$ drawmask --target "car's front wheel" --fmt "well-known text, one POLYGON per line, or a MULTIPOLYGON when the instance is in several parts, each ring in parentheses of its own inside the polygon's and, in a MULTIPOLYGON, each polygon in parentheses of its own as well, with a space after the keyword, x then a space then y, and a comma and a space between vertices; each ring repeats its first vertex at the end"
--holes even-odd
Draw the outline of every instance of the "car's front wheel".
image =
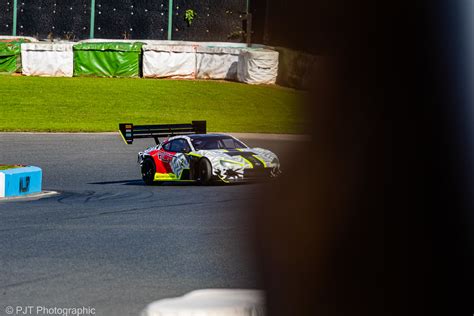
POLYGON ((207 185, 211 182, 212 174, 212 168, 211 164, 208 159, 204 158, 203 158, 199 161, 198 172, 198 179, 199 184, 203 185, 207 185))
POLYGON ((155 163, 151 157, 148 157, 143 160, 142 164, 141 169, 142 178, 146 185, 151 185, 153 184, 156 171, 155 163))

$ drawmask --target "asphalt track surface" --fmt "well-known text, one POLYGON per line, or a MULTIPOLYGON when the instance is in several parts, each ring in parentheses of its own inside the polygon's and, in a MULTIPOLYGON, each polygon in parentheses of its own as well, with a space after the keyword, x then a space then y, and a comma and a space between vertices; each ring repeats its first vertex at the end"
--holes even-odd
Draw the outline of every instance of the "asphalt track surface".
MULTIPOLYGON (((143 185, 136 162, 136 153, 153 143, 149 140, 138 140, 132 145, 126 146, 118 135, 62 134, 14 134, 2 133, 0 137, 0 163, 6 164, 15 163, 37 165, 43 169, 43 189, 59 191, 61 195, 33 201, 0 202, 0 315, 6 315, 6 306, 94 307, 97 315, 137 315, 148 303, 161 298, 180 295, 195 289, 206 288, 261 288, 256 261, 249 238, 252 234, 252 205, 260 197, 261 187, 269 184, 252 184, 205 186, 190 184, 168 184, 148 187, 143 185)), ((298 142, 274 138, 243 139, 248 145, 268 148, 283 157, 298 142)))

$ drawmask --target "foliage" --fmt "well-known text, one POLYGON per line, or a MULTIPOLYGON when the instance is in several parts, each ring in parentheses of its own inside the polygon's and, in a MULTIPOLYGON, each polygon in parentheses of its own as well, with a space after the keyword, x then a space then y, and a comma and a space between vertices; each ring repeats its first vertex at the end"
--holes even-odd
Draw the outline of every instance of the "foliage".
POLYGON ((0 165, 0 170, 5 170, 17 168, 21 168, 23 166, 19 165, 0 165))
POLYGON ((185 15, 184 18, 188 25, 189 26, 191 25, 194 19, 197 15, 194 10, 190 9, 188 9, 185 11, 185 15))

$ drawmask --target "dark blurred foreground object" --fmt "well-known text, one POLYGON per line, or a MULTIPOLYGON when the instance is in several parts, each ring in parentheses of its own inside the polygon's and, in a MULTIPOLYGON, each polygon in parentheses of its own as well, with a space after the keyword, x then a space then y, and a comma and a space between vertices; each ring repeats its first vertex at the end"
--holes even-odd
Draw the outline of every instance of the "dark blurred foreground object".
MULTIPOLYGON (((472 315, 474 311, 473 271, 474 235, 473 179, 474 129, 473 74, 474 42, 469 21, 474 19, 474 10, 467 1, 418 1, 410 5, 394 3, 385 6, 365 1, 315 1, 299 14, 292 13, 297 25, 310 29, 307 14, 312 11, 312 21, 319 21, 314 33, 306 32, 308 43, 317 40, 318 51, 329 58, 314 75, 307 115, 313 119, 309 131, 313 137, 312 144, 292 150, 293 163, 284 169, 286 176, 272 188, 254 211, 257 217, 257 242, 268 299, 269 316, 292 315, 472 315), (309 168, 301 159, 310 155, 314 164, 309 168)), ((288 36, 296 31, 290 22, 282 20, 280 25, 287 25, 288 36)))
POLYGON ((313 104, 310 113, 313 119, 312 142, 292 149, 292 164, 285 167, 283 180, 274 184, 271 192, 265 194, 268 198, 258 208, 259 245, 269 305, 269 315, 346 315, 367 315, 383 313, 384 286, 383 277, 384 264, 383 207, 381 203, 388 176, 384 168, 385 145, 377 132, 383 129, 376 113, 371 113, 366 110, 362 101, 356 97, 362 87, 338 86, 345 78, 340 76, 341 67, 337 58, 327 58, 323 66, 320 65, 317 79, 318 102, 313 104), (311 168, 301 160, 297 157, 312 157, 311 168))

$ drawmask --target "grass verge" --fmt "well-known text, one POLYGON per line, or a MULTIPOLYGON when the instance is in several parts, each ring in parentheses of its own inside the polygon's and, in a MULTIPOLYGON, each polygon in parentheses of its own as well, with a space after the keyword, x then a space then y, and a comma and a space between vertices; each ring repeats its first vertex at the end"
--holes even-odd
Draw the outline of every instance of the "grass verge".
POLYGON ((186 123, 192 120, 208 120, 208 131, 239 132, 286 133, 301 133, 304 122, 303 103, 305 92, 274 86, 255 86, 232 82, 173 80, 92 78, 52 78, 13 76, 0 76, 0 131, 92 132, 116 131, 119 123, 131 122, 135 124, 186 123))
POLYGON ((20 165, 0 165, 0 170, 6 170, 11 169, 24 167, 20 165))

